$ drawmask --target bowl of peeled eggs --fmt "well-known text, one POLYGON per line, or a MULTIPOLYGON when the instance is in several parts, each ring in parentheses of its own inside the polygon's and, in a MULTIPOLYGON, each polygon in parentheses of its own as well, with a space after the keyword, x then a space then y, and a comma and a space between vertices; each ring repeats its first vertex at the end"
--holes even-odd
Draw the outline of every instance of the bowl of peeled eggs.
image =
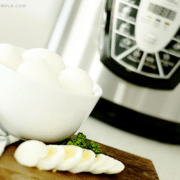
POLYGON ((88 73, 79 68, 66 67, 61 57, 57 54, 44 48, 35 48, 27 50, 23 50, 12 45, 8 44, 0 44, 0 126, 9 133, 20 139, 26 140, 33 139, 39 140, 45 142, 58 142, 74 134, 88 117, 92 111, 102 94, 102 89, 98 84, 94 83, 88 73))

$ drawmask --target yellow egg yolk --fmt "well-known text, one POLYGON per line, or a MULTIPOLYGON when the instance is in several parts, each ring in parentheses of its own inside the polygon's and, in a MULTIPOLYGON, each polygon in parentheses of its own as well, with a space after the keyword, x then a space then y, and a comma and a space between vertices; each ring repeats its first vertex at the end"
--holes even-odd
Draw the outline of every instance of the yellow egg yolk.
POLYGON ((54 155, 55 153, 56 155, 57 150, 55 148, 49 147, 48 148, 48 155, 47 153, 46 158, 48 158, 54 155))
POLYGON ((76 148, 74 147, 63 147, 65 151, 65 159, 68 159, 75 156, 76 154, 76 148))
POLYGON ((95 162, 96 162, 100 159, 96 157, 95 157, 94 163, 95 162))
POLYGON ((91 158, 91 153, 87 151, 83 151, 83 156, 81 162, 88 160, 91 158))

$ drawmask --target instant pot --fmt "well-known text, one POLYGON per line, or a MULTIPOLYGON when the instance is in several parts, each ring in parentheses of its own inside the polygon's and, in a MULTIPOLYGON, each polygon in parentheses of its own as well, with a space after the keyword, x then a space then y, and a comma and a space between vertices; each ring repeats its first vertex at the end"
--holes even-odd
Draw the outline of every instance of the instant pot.
POLYGON ((99 77, 98 82, 103 89, 103 98, 96 107, 98 111, 91 114, 105 120, 111 124, 138 134, 147 136, 156 139, 168 142, 180 143, 180 84, 179 86, 180 77, 180 0, 115 0, 113 1, 107 1, 107 17, 105 25, 105 29, 104 38, 101 36, 101 62, 104 66, 99 72, 99 77))

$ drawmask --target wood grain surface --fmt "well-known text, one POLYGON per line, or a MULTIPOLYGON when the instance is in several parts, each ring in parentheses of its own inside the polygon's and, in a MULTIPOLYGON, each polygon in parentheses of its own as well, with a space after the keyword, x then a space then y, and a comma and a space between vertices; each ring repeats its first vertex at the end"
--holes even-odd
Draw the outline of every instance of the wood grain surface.
POLYGON ((49 171, 41 171, 34 167, 33 168, 20 165, 15 159, 14 157, 14 153, 19 144, 23 141, 19 141, 6 147, 6 148, 3 154, 0 158, 0 180, 52 180, 50 179, 57 180, 90 180, 88 179, 95 180, 101 180, 99 179, 107 180, 111 179, 116 180, 157 180, 159 179, 155 169, 153 165, 152 161, 143 158, 123 151, 107 146, 99 143, 103 153, 112 157, 119 160, 124 163, 125 167, 125 169, 120 173, 113 175, 102 174, 94 175, 90 173, 83 173, 73 174, 67 171, 59 171, 55 172, 49 171))

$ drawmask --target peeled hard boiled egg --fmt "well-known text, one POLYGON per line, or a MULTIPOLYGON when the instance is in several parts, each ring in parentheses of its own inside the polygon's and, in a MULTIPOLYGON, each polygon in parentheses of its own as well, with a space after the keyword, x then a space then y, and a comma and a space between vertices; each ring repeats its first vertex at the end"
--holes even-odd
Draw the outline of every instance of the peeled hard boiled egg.
POLYGON ((75 166, 69 170, 71 173, 79 173, 84 171, 90 167, 93 163, 95 159, 95 153, 91 150, 83 149, 83 153, 81 161, 75 166))
POLYGON ((98 154, 95 158, 93 163, 89 168, 84 171, 89 172, 91 172, 95 170, 97 168, 103 165, 106 159, 106 156, 103 154, 98 154))
POLYGON ((36 165, 39 160, 39 159, 44 158, 46 157, 48 153, 48 149, 46 145, 42 142, 37 140, 28 140, 19 145, 14 154, 15 159, 21 164, 27 166, 32 167, 36 166, 36 165))
POLYGON ((125 167, 123 163, 117 160, 115 160, 115 164, 112 168, 108 169, 105 173, 108 174, 115 174, 119 173, 124 170, 125 167))
POLYGON ((45 61, 41 59, 33 59, 35 60, 30 60, 23 63, 17 68, 17 72, 24 75, 25 76, 37 82, 39 82, 43 84, 45 84, 49 86, 56 87, 60 88, 60 84, 58 80, 58 78, 51 70, 49 66, 46 61, 45 61))
POLYGON ((17 68, 23 61, 21 54, 17 48, 9 44, 0 44, 0 63, 13 70, 16 70, 17 68))
POLYGON ((79 68, 66 68, 58 75, 61 86, 62 89, 73 92, 86 95, 91 95, 93 92, 93 84, 92 80, 86 71, 83 70, 79 68))
POLYGON ((82 148, 76 146, 70 145, 62 145, 63 149, 64 147, 65 155, 64 160, 58 164, 55 168, 56 169, 61 171, 65 171, 70 169, 75 166, 81 161, 82 157, 82 148))
POLYGON ((41 48, 35 48, 28 50, 23 53, 22 56, 25 61, 30 60, 42 59, 43 60, 47 62, 51 68, 52 70, 55 74, 59 74, 64 68, 65 70, 65 66, 64 63, 59 55, 54 52, 51 51, 47 49, 41 48))
POLYGON ((97 174, 106 173, 104 172, 108 171, 108 169, 110 169, 114 166, 116 162, 115 159, 114 159, 111 157, 105 155, 106 157, 105 162, 100 166, 95 169, 96 170, 91 171, 92 174, 97 174))
POLYGON ((37 166, 37 168, 44 170, 50 170, 54 168, 59 164, 57 163, 61 163, 64 160, 65 152, 63 147, 62 146, 54 145, 49 145, 47 146, 48 148, 48 152, 46 156, 46 157, 43 158, 39 160, 36 166, 37 166))

